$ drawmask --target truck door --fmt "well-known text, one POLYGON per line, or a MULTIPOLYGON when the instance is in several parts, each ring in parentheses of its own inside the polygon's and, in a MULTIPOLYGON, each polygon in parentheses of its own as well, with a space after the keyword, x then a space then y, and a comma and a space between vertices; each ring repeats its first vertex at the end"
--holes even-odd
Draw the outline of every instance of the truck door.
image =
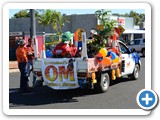
POLYGON ((127 75, 132 73, 134 69, 135 65, 135 63, 134 59, 133 59, 131 54, 128 48, 121 42, 119 42, 120 50, 122 54, 122 70, 121 68, 122 75, 127 75))

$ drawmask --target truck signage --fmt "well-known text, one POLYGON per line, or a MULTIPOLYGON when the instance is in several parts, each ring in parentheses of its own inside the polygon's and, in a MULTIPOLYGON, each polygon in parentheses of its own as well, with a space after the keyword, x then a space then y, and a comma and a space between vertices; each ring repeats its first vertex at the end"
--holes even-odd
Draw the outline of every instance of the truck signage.
POLYGON ((42 59, 42 65, 41 70, 42 68, 42 73, 44 80, 45 83, 50 87, 54 89, 65 89, 78 88, 79 86, 77 77, 76 66, 76 62, 72 59, 58 59, 58 60, 47 58, 49 59, 42 59))

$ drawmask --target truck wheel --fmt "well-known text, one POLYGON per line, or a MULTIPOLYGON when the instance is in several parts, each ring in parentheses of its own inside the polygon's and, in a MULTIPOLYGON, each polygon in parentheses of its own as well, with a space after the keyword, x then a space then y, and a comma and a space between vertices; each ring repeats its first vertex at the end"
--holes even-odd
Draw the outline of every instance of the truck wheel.
POLYGON ((144 57, 145 57, 145 49, 143 48, 141 52, 144 57))
POLYGON ((95 83, 96 89, 100 90, 98 91, 103 93, 107 91, 110 85, 110 79, 108 73, 103 73, 102 72, 101 77, 97 84, 96 85, 95 83))
POLYGON ((139 76, 139 66, 140 65, 136 64, 133 72, 131 75, 131 78, 137 80, 139 76))

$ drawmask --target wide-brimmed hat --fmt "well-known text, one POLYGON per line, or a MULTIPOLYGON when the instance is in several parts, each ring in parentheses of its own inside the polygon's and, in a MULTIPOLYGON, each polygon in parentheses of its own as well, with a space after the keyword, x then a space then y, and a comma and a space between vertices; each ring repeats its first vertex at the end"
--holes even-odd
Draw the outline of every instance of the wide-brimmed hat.
POLYGON ((72 35, 70 31, 65 32, 62 36, 62 42, 67 42, 71 39, 72 35))
POLYGON ((97 35, 97 31, 95 29, 91 29, 90 32, 90 34, 97 35))
POLYGON ((25 45, 26 43, 26 41, 24 40, 20 40, 18 44, 21 45, 25 45))

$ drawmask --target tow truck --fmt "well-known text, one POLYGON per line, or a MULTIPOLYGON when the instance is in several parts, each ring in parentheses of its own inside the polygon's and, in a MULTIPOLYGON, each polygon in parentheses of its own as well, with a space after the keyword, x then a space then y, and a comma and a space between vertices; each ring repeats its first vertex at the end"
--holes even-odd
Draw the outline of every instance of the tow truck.
POLYGON ((43 54, 42 54, 41 58, 37 59, 34 60, 33 65, 33 70, 35 73, 37 77, 36 82, 37 86, 40 82, 41 84, 39 85, 46 85, 51 88, 54 89, 59 90, 63 90, 81 88, 83 89, 88 88, 96 90, 100 92, 106 92, 108 89, 112 80, 119 80, 115 78, 126 76, 130 77, 133 79, 138 79, 141 66, 141 62, 140 58, 138 54, 134 52, 131 52, 127 46, 122 42, 118 40, 117 39, 120 55, 121 53, 120 61, 117 63, 112 62, 110 65, 103 64, 99 62, 98 61, 96 57, 90 58, 88 57, 87 52, 87 47, 86 42, 87 44, 86 33, 82 31, 82 46, 81 57, 77 58, 76 57, 64 58, 45 58, 45 52, 46 51, 42 50, 43 54), (117 70, 118 68, 121 75, 117 76, 115 72, 116 68, 117 70))

